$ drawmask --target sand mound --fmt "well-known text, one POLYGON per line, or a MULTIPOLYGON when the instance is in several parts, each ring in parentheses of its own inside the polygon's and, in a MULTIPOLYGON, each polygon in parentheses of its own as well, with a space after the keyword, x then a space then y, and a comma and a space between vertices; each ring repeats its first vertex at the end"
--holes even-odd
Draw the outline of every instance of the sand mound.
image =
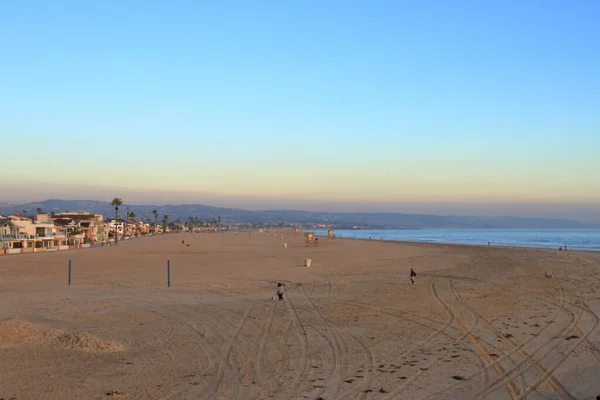
POLYGON ((57 334, 61 332, 61 331, 30 323, 30 322, 17 319, 9 319, 7 320, 0 321, 0 349, 16 347, 26 345, 48 343, 55 339, 57 334))
POLYGON ((0 349, 17 347, 31 345, 39 345, 64 348, 73 350, 96 353, 121 351, 125 349, 120 343, 99 338, 86 332, 70 332, 46 327, 17 319, 0 320, 0 349))
POLYGON ((123 345, 117 342, 112 341, 99 338, 86 332, 66 332, 56 336, 57 345, 64 348, 88 352, 115 352, 124 350, 123 345))

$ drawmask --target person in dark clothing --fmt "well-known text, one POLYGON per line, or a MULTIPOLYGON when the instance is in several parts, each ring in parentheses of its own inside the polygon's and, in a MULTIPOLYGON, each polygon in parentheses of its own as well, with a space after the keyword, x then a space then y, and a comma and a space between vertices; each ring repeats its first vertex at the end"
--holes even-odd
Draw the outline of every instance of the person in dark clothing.
POLYGON ((416 275, 415 271, 411 268, 410 277, 411 283, 414 284, 415 284, 416 279, 416 275))
POLYGON ((277 288, 277 294, 280 302, 281 301, 283 300, 284 289, 284 285, 282 283, 278 283, 277 288))

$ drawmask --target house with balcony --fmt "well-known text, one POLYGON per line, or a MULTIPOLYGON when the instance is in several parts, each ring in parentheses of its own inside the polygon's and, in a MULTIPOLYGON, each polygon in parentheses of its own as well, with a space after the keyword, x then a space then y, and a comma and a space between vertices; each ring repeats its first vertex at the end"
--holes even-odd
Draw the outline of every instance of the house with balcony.
POLYGON ((19 233, 19 226, 14 223, 10 218, 0 218, 0 237, 4 237, 13 236, 19 233))
POLYGON ((46 251, 59 250, 60 247, 68 245, 67 240, 67 230, 62 227, 56 225, 52 222, 36 222, 34 223, 35 233, 35 251, 46 251))
POLYGON ((101 222, 100 224, 96 224, 95 227, 95 243, 104 243, 108 241, 109 237, 109 227, 107 223, 105 222, 101 222))
POLYGON ((144 234, 148 233, 149 229, 149 225, 142 221, 128 220, 125 225, 125 229, 124 233, 126 237, 137 237, 144 234))
POLYGON ((71 219, 65 219, 61 218, 59 219, 54 219, 53 224, 63 231, 65 232, 65 238, 64 243, 61 243, 61 245, 66 246, 73 246, 78 249, 84 242, 85 238, 85 234, 80 228, 76 222, 71 219))
POLYGON ((50 221, 42 221, 18 214, 14 214, 2 220, 2 227, 0 237, 1 244, 0 247, 4 250, 3 254, 25 253, 58 250, 61 244, 66 245, 65 241, 66 237, 66 231, 56 226, 50 221))
POLYGON ((103 215, 95 213, 81 212, 60 212, 53 215, 53 221, 69 221, 73 223, 70 227, 72 233, 78 235, 81 233, 83 234, 81 244, 86 243, 97 243, 106 241, 108 237, 106 226, 103 215))
POLYGON ((116 219, 112 218, 107 220, 108 236, 109 238, 114 240, 115 236, 120 240, 124 237, 126 226, 126 221, 120 218, 116 219))
POLYGON ((66 246, 67 230, 60 226, 55 225, 53 221, 40 221, 36 219, 30 226, 26 224, 24 230, 29 236, 33 243, 31 243, 35 253, 36 252, 58 250, 60 246, 66 246))
POLYGON ((10 218, 0 218, 0 254, 6 254, 21 253, 26 243, 28 236, 21 232, 21 227, 14 221, 10 218))
POLYGON ((149 233, 150 231, 150 224, 146 223, 142 222, 144 221, 140 221, 137 223, 136 230, 136 234, 139 235, 145 235, 149 233))
POLYGON ((15 237, 7 243, 5 244, 6 248, 6 254, 25 253, 34 252, 36 245, 36 232, 33 226, 34 222, 34 218, 18 213, 7 216, 15 228, 15 237))

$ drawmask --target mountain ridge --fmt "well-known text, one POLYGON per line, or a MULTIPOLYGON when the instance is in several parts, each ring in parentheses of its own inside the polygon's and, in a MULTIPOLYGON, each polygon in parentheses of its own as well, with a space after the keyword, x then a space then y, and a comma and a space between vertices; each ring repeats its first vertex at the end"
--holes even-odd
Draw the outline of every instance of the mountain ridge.
MULTIPOLYGON (((534 218, 509 216, 499 217, 471 216, 450 216, 426 214, 411 214, 387 212, 321 212, 297 210, 253 210, 237 208, 230 208, 196 204, 162 205, 145 205, 123 204, 118 212, 121 217, 129 210, 135 212, 136 218, 153 219, 152 210, 157 210, 160 216, 168 213, 170 221, 179 220, 184 221, 191 217, 196 217, 205 220, 221 217, 224 222, 233 222, 259 224, 264 223, 313 224, 322 224, 338 228, 351 228, 357 226, 361 228, 397 229, 406 228, 445 228, 538 229, 599 228, 600 224, 588 223, 574 220, 558 218, 534 218)), ((88 200, 72 200, 51 199, 42 201, 19 204, 0 203, 0 216, 25 210, 27 214, 32 214, 39 208, 46 212, 77 211, 86 211, 99 213, 109 217, 114 217, 114 209, 108 201, 88 200)))

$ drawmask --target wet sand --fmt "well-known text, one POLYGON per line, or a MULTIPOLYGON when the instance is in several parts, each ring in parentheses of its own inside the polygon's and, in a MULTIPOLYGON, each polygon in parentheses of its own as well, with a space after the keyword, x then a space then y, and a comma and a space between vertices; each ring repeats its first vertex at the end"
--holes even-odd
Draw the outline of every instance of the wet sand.
POLYGON ((600 273, 600 253, 447 245, 419 244, 321 238, 319 248, 305 246, 303 237, 289 233, 238 233, 166 235, 122 242, 117 246, 73 251, 0 257, 0 399, 36 399, 326 399, 522 399, 595 398, 600 392, 600 273), (277 281, 287 284, 283 302, 274 301, 277 281), (71 287, 67 285, 68 259, 73 267, 71 287), (415 286, 409 282, 410 267, 418 273, 415 286), (171 288, 167 287, 167 259, 171 264, 171 288), (304 268, 304 259, 312 258, 312 268, 304 268))

